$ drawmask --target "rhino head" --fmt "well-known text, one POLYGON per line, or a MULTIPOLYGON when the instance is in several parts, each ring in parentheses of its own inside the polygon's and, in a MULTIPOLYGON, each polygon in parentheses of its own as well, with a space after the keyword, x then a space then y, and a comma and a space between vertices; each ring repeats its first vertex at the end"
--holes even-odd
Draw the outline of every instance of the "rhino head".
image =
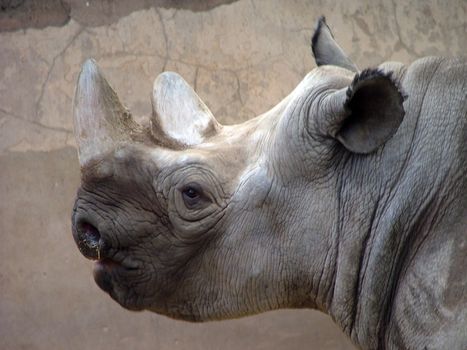
POLYGON ((193 321, 233 318, 274 309, 306 307, 329 311, 336 283, 337 257, 337 233, 342 231, 342 187, 350 173, 344 171, 350 163, 371 163, 398 128, 404 116, 403 98, 395 78, 380 70, 358 70, 337 45, 322 18, 313 37, 313 50, 317 65, 286 98, 270 111, 242 124, 227 126, 221 125, 189 85, 176 73, 164 72, 155 80, 152 93, 152 116, 137 123, 107 82, 93 60, 86 61, 79 76, 74 102, 74 119, 81 171, 81 181, 72 215, 73 236, 83 256, 96 261, 94 275, 97 284, 122 306, 132 310, 149 310, 175 318, 193 321))

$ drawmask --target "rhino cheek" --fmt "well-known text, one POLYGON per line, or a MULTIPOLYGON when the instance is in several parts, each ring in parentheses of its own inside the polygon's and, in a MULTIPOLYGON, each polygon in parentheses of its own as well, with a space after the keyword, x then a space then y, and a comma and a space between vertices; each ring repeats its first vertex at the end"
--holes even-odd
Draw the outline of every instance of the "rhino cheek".
POLYGON ((235 230, 223 233, 222 238, 212 243, 199 259, 197 270, 193 272, 192 285, 188 286, 187 291, 191 301, 191 312, 196 313, 196 318, 203 320, 212 320, 238 317, 256 313, 278 307, 280 302, 276 288, 279 284, 279 269, 270 253, 270 243, 260 240, 250 231, 245 231, 241 229, 248 226, 248 217, 238 217, 234 220, 237 224, 235 230))

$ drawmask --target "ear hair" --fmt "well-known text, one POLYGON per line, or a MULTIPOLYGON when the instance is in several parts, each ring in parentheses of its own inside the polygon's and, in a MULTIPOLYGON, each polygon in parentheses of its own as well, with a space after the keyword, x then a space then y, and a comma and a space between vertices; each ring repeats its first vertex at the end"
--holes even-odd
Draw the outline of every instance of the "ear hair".
POLYGON ((376 78, 381 78, 389 80, 397 89, 402 98, 403 103, 408 97, 400 85, 399 81, 395 80, 393 76, 393 71, 385 72, 378 68, 368 68, 355 75, 351 83, 347 89, 346 93, 347 99, 345 102, 344 107, 348 109, 351 100, 355 92, 360 86, 364 81, 370 80, 376 78))

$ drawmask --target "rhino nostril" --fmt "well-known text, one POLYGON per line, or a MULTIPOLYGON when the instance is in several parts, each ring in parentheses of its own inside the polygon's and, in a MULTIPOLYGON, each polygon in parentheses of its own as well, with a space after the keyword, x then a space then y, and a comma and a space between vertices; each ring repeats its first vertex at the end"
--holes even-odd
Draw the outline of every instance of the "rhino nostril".
POLYGON ((86 243, 90 248, 94 248, 98 246, 99 241, 100 237, 99 231, 92 225, 87 223, 83 223, 81 227, 83 233, 83 237, 86 243))
POLYGON ((100 259, 101 240, 101 236, 97 228, 87 222, 83 222, 78 225, 78 245, 82 253, 87 257, 93 259, 100 259))

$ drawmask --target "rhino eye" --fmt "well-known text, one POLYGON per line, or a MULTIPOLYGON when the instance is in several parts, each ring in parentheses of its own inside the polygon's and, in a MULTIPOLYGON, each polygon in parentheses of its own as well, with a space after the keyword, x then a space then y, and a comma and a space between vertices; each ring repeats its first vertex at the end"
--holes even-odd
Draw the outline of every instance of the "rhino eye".
POLYGON ((187 188, 184 192, 184 194, 188 197, 192 199, 198 197, 199 195, 197 191, 191 187, 187 188))
POLYGON ((191 209, 199 203, 203 198, 203 193, 201 188, 198 184, 194 183, 190 183, 183 187, 181 191, 182 192, 182 196, 185 204, 189 209, 191 209))

